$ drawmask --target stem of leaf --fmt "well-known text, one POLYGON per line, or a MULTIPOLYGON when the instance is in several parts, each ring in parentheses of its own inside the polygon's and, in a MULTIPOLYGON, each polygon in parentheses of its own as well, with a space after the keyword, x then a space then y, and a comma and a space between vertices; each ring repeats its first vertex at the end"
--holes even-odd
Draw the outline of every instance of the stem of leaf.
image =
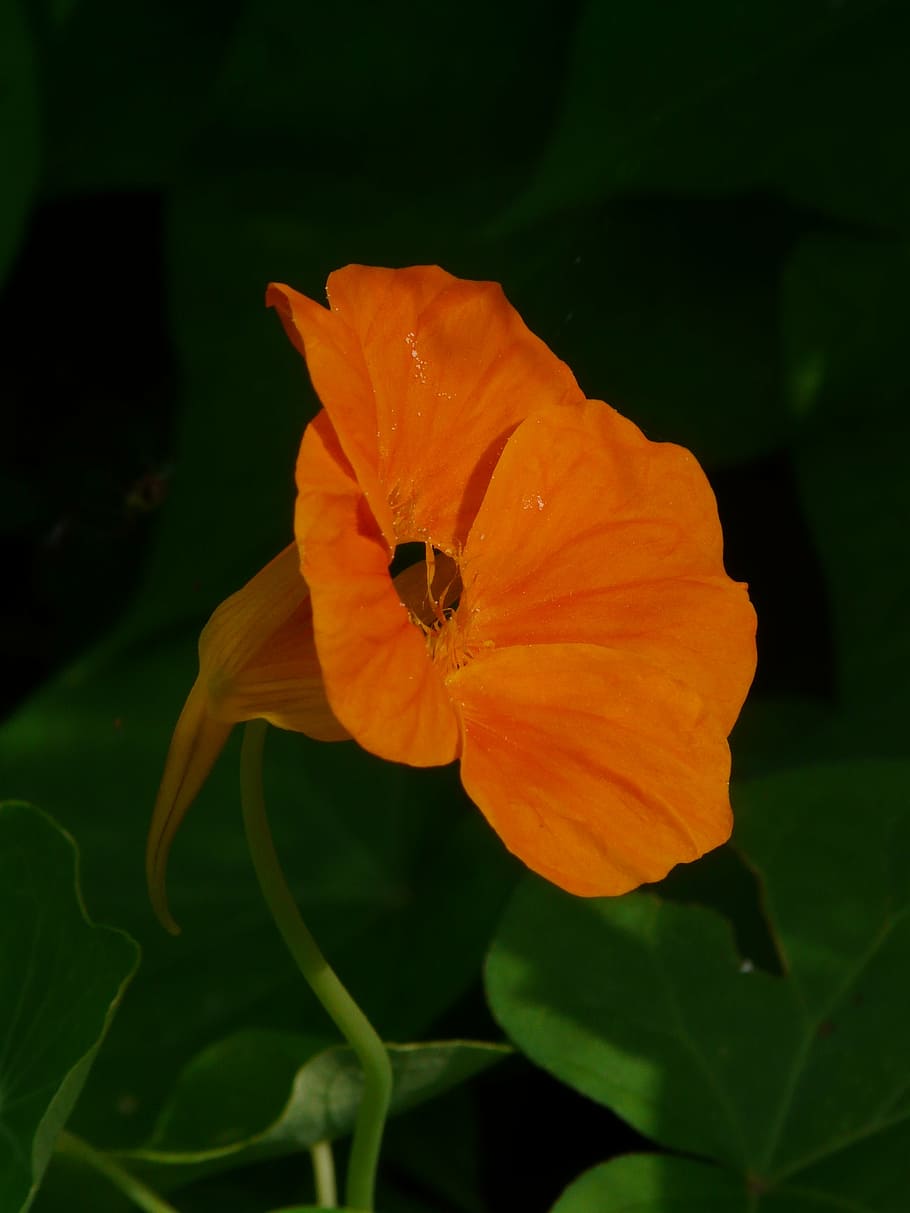
POLYGON ((282 872, 267 821, 262 784, 262 757, 267 726, 265 720, 252 720, 245 727, 241 756, 241 796, 246 837, 254 866, 265 901, 288 948, 307 982, 358 1058, 364 1074, 363 1093, 356 1120, 346 1182, 346 1205, 352 1209, 372 1213, 379 1151, 392 1089, 392 1072, 388 1053, 373 1027, 328 964, 302 918, 282 872))
POLYGON ((313 1166, 316 1197, 317 1204, 324 1209, 337 1209, 337 1190, 333 1155, 330 1141, 324 1140, 312 1145, 310 1152, 313 1166))
POLYGON ((63 1130, 57 1139, 56 1152, 95 1170, 103 1176, 135 1205, 146 1213, 177 1213, 176 1209, 152 1189, 129 1172, 111 1157, 70 1132, 63 1130))

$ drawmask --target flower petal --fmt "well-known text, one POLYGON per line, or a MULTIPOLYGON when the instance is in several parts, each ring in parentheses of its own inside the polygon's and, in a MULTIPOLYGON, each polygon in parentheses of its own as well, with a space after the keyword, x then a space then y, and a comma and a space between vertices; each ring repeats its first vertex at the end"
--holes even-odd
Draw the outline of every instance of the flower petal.
POLYGON ((636 654, 693 687, 727 732, 733 726, 755 670, 755 617, 745 589, 725 576, 722 559, 722 538, 713 492, 693 456, 678 446, 648 442, 636 427, 602 402, 587 402, 576 410, 548 409, 530 416, 512 435, 495 470, 462 557, 463 592, 459 614, 468 637, 495 644, 595 643, 636 654))
POLYGON ((166 869, 172 842, 181 823, 206 780, 231 731, 231 724, 213 719, 209 714, 205 687, 198 679, 190 692, 175 728, 152 815, 146 847, 146 875, 151 903, 158 918, 169 931, 176 934, 179 930, 169 910, 166 891, 166 869))
POLYGON ((303 570, 312 596, 315 641, 329 702, 336 716, 363 747, 384 758, 420 766, 448 763, 457 756, 460 738, 457 719, 446 692, 440 671, 430 658, 425 640, 399 596, 389 574, 390 553, 325 412, 321 412, 306 430, 297 463, 298 496, 295 523, 303 570))
POLYGON ((731 822, 728 794, 729 751, 721 728, 694 693, 639 658, 595 646, 554 644, 496 650, 478 657, 449 677, 449 689, 463 716, 464 740, 461 770, 463 784, 508 848, 533 870, 569 892, 584 896, 615 895, 664 876, 675 863, 691 860, 727 840, 731 822))
POLYGON ((176 725, 153 812, 147 844, 147 877, 154 910, 168 930, 177 929, 168 909, 165 886, 166 867, 172 842, 182 821, 205 782, 230 733, 233 723, 261 717, 282 728, 302 732, 318 740, 341 740, 350 736, 330 711, 314 646, 311 605, 306 585, 301 575, 296 545, 290 545, 253 578, 218 607, 201 634, 199 644, 199 674, 176 725))
POLYGON ((242 588, 219 606, 200 635, 200 682, 207 692, 209 715, 228 724, 262 717, 277 727, 304 733, 317 740, 341 740, 350 736, 331 712, 325 693, 313 635, 312 608, 308 588, 299 568, 297 544, 289 545, 242 588))
POLYGON ((280 304, 284 321, 299 347, 304 348, 313 383, 384 535, 389 538, 387 514, 375 505, 377 475, 391 509, 398 542, 424 540, 452 554, 462 545, 508 434, 531 409, 583 398, 569 369, 529 330, 495 283, 462 281, 433 266, 393 270, 352 265, 329 276, 330 314, 283 287, 270 287, 269 300, 280 304))
POLYGON ((387 543, 394 545, 394 524, 386 493, 378 478, 377 411, 373 387, 357 334, 333 312, 284 284, 271 284, 266 291, 266 304, 275 307, 291 341, 304 357, 316 392, 340 435, 342 448, 354 471, 387 543))

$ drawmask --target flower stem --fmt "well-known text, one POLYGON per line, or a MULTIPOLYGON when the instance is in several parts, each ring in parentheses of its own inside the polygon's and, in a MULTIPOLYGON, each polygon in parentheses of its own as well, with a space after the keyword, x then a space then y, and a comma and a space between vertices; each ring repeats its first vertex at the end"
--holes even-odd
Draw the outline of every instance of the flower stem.
POLYGON ((247 841, 263 896, 286 944, 307 982, 358 1058, 364 1073, 363 1093, 356 1120, 346 1182, 346 1205, 355 1210, 373 1212, 375 1180, 380 1145, 391 1094, 392 1074, 388 1053, 373 1027, 328 964, 300 914, 283 875, 267 821, 262 785, 262 756, 267 725, 264 720, 252 720, 245 727, 241 757, 241 796, 247 841))
POLYGON ((311 1158, 313 1166, 316 1197, 317 1204, 323 1209, 335 1209, 337 1205, 337 1193, 334 1163, 331 1142, 326 1139, 313 1145, 310 1149, 311 1158))
POLYGON ((95 1170, 102 1175, 125 1196, 146 1213, 177 1213, 174 1207, 108 1155, 65 1129, 59 1136, 56 1145, 57 1152, 95 1170))

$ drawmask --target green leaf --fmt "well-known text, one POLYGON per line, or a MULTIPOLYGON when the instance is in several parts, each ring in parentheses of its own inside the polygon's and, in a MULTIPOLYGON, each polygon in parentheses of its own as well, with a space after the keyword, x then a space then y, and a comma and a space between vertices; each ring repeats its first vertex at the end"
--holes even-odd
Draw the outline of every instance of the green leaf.
POLYGON ((0 1206, 11 1213, 26 1209, 33 1199, 58 1135, 70 1115, 126 987, 138 963, 138 948, 125 933, 93 924, 86 914, 79 889, 76 844, 48 816, 27 805, 9 802, 0 804, 0 985, 4 995, 0 1005, 0 1206))
POLYGON ((83 1207, 93 1213, 136 1213, 136 1205, 109 1178, 94 1167, 87 1164, 84 1157, 75 1158, 64 1150, 57 1149, 51 1159, 30 1213, 70 1213, 73 1209, 73 1193, 78 1192, 83 1207))
POLYGON ((816 761, 822 762, 843 757, 845 752, 842 740, 834 747, 831 742, 832 722, 836 715, 834 705, 820 698, 781 695, 772 697, 749 696, 743 708, 731 739, 737 776, 748 779, 816 761))
POLYGON ((249 1029, 210 1045, 184 1068, 168 1101, 158 1119, 147 1148, 159 1154, 178 1153, 203 1154, 231 1147, 257 1136, 283 1117, 298 1073, 331 1043, 330 1039, 263 1030, 249 1029))
POLYGON ((420 1106, 393 1119, 388 1125, 383 1139, 382 1160, 383 1189, 379 1203, 383 1210, 392 1213, 392 1204, 387 1193, 393 1176, 400 1189, 421 1193, 430 1210, 445 1209, 453 1213, 488 1213, 488 1203, 483 1194, 487 1172, 488 1157, 483 1145, 478 1111, 483 1105, 483 1089, 475 1090, 467 1083, 443 1098, 420 1106))
POLYGON ((905 1029, 910 1013, 910 763, 867 763, 802 769, 749 783, 738 795, 737 844, 760 877, 771 930, 777 940, 785 975, 776 978, 737 953, 728 924, 711 911, 667 903, 645 892, 617 900, 577 901, 530 878, 521 886, 503 921, 487 966, 488 995, 495 1014, 519 1048, 562 1080, 606 1105, 665 1147, 711 1158, 752 1186, 754 1207, 785 1208, 800 1195, 876 1213, 896 1213, 904 1207, 903 1158, 910 1147, 910 1038, 905 1029))
POLYGON ((3 186, 0 190, 0 282, 2 282, 17 248, 37 180, 39 163, 39 120, 34 51, 21 7, 17 0, 7 0, 0 8, 0 162, 2 166, 3 186))
POLYGON ((185 5, 151 0, 135 0, 126 8, 115 0, 93 0, 73 5, 46 48, 48 82, 46 100, 49 132, 45 171, 50 186, 59 193, 152 188, 169 183, 191 139, 207 114, 213 83, 220 70, 240 0, 185 5))
MULTIPOLYGON (((560 75, 552 53, 565 38, 563 16, 556 5, 504 0, 492 7, 481 0, 464 0, 456 14, 442 6, 426 6, 417 22, 384 5, 358 4, 355 17, 331 5, 308 6, 304 14, 296 0, 247 0, 237 22, 211 103, 209 121, 195 148, 197 162, 212 172, 242 163, 248 172, 302 169, 309 174, 306 210, 322 209, 324 185, 333 179, 347 188, 346 208, 363 208, 360 183, 374 182, 390 193, 399 188, 412 200, 408 210, 417 211, 416 199, 430 191, 463 187, 465 177, 489 194, 499 194, 513 164, 524 166, 557 99, 560 75), (538 65, 546 55, 549 71, 541 73, 538 65)), ((368 228, 378 217, 370 210, 356 222, 368 228)))
MULTIPOLYGON (((284 1033, 247 1030, 209 1047, 186 1067, 145 1148, 117 1152, 116 1159, 164 1192, 197 1178, 257 1161, 297 1152, 321 1141, 344 1137, 352 1131, 362 1091, 362 1074, 355 1056, 345 1047, 319 1048, 313 1040, 284 1033)), ((506 1046, 468 1041, 449 1041, 389 1046, 394 1082, 390 1112, 398 1113, 435 1098, 501 1060, 512 1051, 506 1046)))
POLYGON ((906 283, 910 265, 910 254, 904 245, 831 239, 807 241, 796 253, 786 274, 784 300, 791 400, 804 419, 807 435, 794 452, 799 488, 829 586, 839 699, 849 717, 838 738, 842 748, 882 755, 907 753, 904 705, 910 685, 910 566, 901 558, 910 524, 910 480, 905 469, 909 435, 910 368, 906 356, 906 283))
POLYGON ((299 1206, 286 1207, 276 1210, 271 1211, 271 1213, 357 1213, 353 1210, 349 1210, 347 1206, 340 1208, 336 1206, 335 1209, 328 1209, 322 1206, 318 1206, 308 1205, 304 1206, 298 1205, 299 1206))
POLYGON ((789 435, 793 422, 786 407, 779 351, 779 277, 802 219, 785 208, 755 201, 728 204, 676 200, 620 203, 567 211, 514 233, 481 242, 469 252, 468 275, 497 279, 531 328, 568 363, 588 397, 606 400, 655 439, 683 443, 708 463, 737 461, 774 449, 789 435))
MULTIPOLYGON (((168 878, 172 904, 184 931, 178 939, 166 935, 151 916, 143 873, 144 836, 169 737, 195 664, 190 638, 183 645, 147 643, 110 664, 87 660, 30 703, 0 734, 0 761, 9 781, 38 793, 81 838, 86 879, 95 890, 98 912, 128 928, 143 943, 144 963, 80 1105, 76 1130, 89 1140, 121 1145, 143 1139, 178 1072, 206 1043, 249 1025, 321 1033, 328 1029, 327 1017, 294 967, 262 901, 245 845, 240 815, 235 743, 231 743, 185 823, 175 846, 168 878), (91 797, 84 796, 85 770, 92 771, 91 797)), ((454 767, 420 772, 375 759, 350 743, 322 744, 275 730, 266 745, 265 780, 270 820, 291 887, 328 959, 386 1039, 416 1037, 474 982, 494 923, 517 875, 515 866, 461 789, 454 767)))
POLYGON ((888 413, 900 409, 910 389, 910 370, 906 357, 905 287, 910 271, 910 246, 902 242, 815 235, 800 242, 789 259, 783 279, 783 329, 791 409, 797 416, 814 419, 819 426, 863 418, 881 422, 888 413))
POLYGON ((664 1155, 637 1154, 623 1156, 587 1171, 571 1184, 552 1208, 551 1213, 694 1213, 746 1213, 750 1207, 745 1187, 741 1180, 700 1162, 664 1155))
POLYGON ((857 737, 879 754, 907 753, 907 737, 903 714, 910 683, 910 569, 901 556, 910 524, 910 484, 907 477, 906 454, 910 440, 910 421, 906 414, 876 425, 860 421, 831 428, 799 453, 797 464, 800 489, 829 586, 836 657, 837 688, 842 701, 856 712, 857 737))
POLYGON ((650 191, 737 192, 772 189, 818 210, 888 227, 910 223, 908 180, 899 151, 909 115, 903 52, 908 33, 908 13, 905 5, 854 0, 832 6, 827 0, 805 0, 797 6, 783 0, 737 5, 711 0, 676 7, 654 0, 627 6, 587 1, 575 31, 572 59, 562 110, 531 186, 508 216, 515 223, 606 197, 650 191))

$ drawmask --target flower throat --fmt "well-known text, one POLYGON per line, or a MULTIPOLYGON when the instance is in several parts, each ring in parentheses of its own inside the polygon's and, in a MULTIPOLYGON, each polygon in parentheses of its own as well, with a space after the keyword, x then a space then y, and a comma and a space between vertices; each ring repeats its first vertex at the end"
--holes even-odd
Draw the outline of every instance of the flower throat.
POLYGON ((469 658, 456 617, 462 588, 460 570, 456 560, 427 543, 407 543, 398 545, 390 570, 401 600, 408 610, 411 621, 423 633, 431 658, 452 670, 464 665, 469 658))

